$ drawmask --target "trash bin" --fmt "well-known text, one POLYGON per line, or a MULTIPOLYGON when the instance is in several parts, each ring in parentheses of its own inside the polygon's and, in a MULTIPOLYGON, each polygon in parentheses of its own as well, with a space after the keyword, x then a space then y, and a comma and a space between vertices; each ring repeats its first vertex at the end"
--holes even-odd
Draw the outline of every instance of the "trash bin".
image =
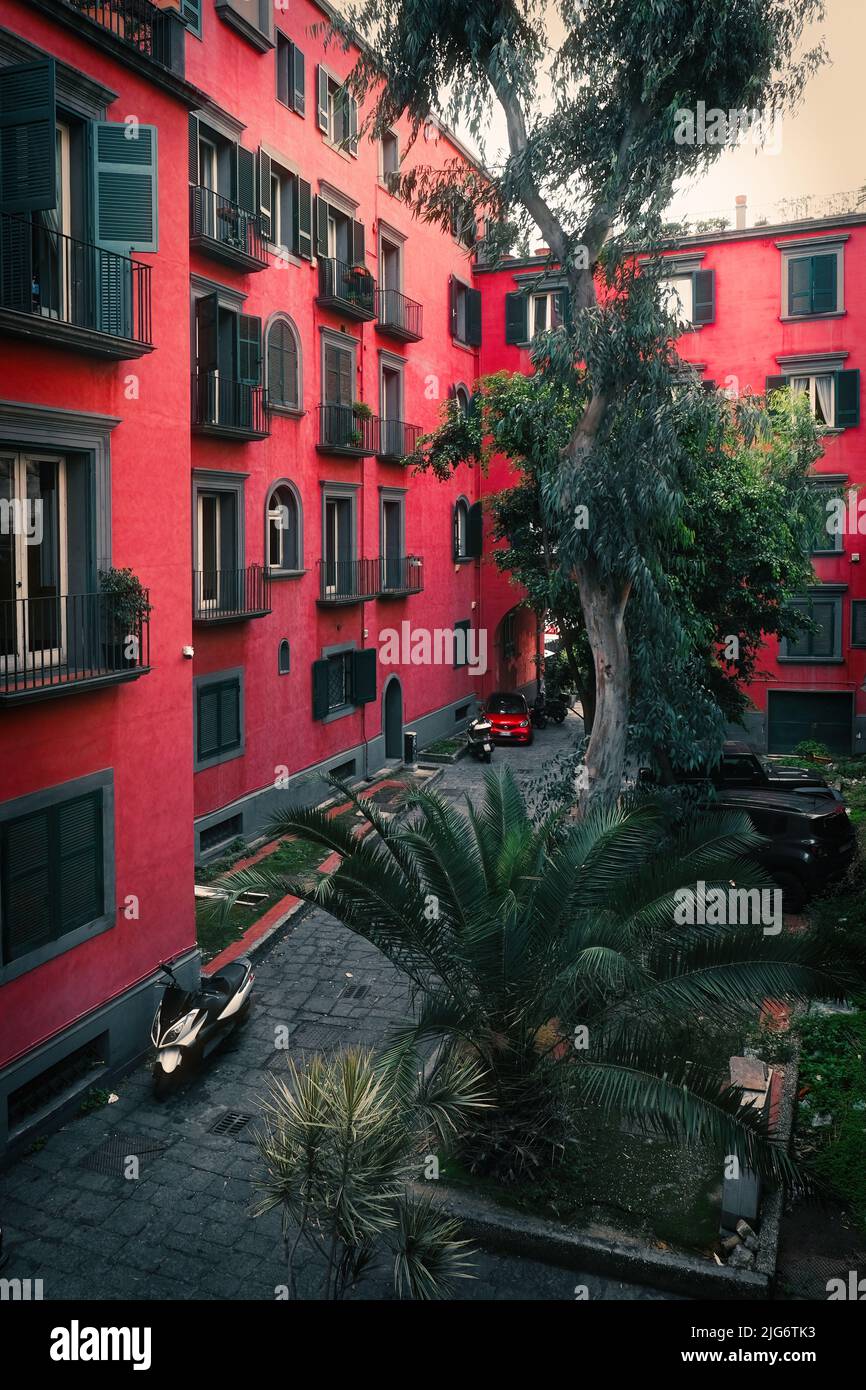
POLYGON ((417 755, 417 732, 413 731, 404 731, 404 764, 411 766, 416 763, 417 755))

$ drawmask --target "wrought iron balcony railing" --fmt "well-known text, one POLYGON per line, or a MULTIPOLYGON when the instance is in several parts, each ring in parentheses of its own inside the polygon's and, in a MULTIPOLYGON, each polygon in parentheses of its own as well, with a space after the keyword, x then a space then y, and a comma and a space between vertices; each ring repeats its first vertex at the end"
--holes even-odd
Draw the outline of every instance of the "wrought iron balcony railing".
POLYGON ((417 341, 422 338, 423 306, 395 289, 380 289, 377 294, 377 327, 381 333, 406 341, 417 341))
POLYGON ((118 359, 140 356, 152 349, 150 266, 63 234, 42 223, 0 212, 0 327, 7 332, 64 341, 88 351, 118 359))
POLYGON ((423 592, 424 587, 423 568, 423 557, 413 556, 392 557, 386 556, 380 557, 380 596, 385 597, 392 596, 396 597, 423 592))
POLYGON ((318 304, 337 310, 346 317, 361 321, 368 321, 376 317, 376 281, 364 267, 349 265, 335 258, 318 258, 318 304))
POLYGON ((29 700, 136 679, 150 670, 150 633, 148 612, 131 608, 129 600, 118 594, 92 593, 0 601, 0 701, 29 700))
POLYGON ((261 235, 259 217, 212 189, 199 185, 190 185, 190 236, 192 245, 225 263, 249 270, 265 269, 268 263, 265 238, 261 235))
POLYGON ((192 372, 192 428, 197 432, 232 438, 241 438, 251 440, 266 438, 270 432, 265 393, 263 386, 231 380, 216 371, 192 372))
POLYGON ((185 26, 178 9, 162 8, 148 0, 62 0, 65 6, 110 32, 141 57, 160 66, 178 77, 183 78, 185 69, 185 26))
POLYGON ((265 616, 271 611, 270 604, 271 591, 269 574, 263 566, 255 564, 242 569, 196 570, 193 575, 193 622, 220 624, 265 616))
POLYGON ((342 604, 362 602, 376 597, 380 590, 381 583, 380 562, 374 558, 350 559, 335 559, 327 558, 318 562, 319 580, 319 602, 326 604, 342 604))
POLYGON ((323 452, 361 456, 370 456, 379 452, 380 421, 378 417, 358 411, 355 406, 324 403, 319 405, 319 438, 318 449, 323 452))
POLYGON ((377 457, 391 461, 401 461, 414 452, 421 434, 421 427, 398 420, 380 419, 377 457))

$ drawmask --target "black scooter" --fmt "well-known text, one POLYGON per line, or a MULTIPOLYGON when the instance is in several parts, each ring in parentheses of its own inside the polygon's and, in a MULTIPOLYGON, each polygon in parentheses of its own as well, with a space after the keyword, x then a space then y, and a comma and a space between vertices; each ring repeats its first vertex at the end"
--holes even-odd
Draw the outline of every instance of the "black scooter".
POLYGON ((492 759, 493 748, 491 723, 483 717, 478 717, 471 722, 467 730, 467 737, 469 750, 472 756, 485 762, 490 763, 492 759))
POLYGON ((153 1067, 154 1089, 157 1096, 165 1094, 172 1084, 187 1080, 206 1056, 248 1015, 254 974, 250 960, 243 958, 228 964, 212 977, 202 977, 199 990, 192 992, 184 989, 168 963, 161 964, 169 981, 154 1018, 151 1035, 157 1054, 153 1067))

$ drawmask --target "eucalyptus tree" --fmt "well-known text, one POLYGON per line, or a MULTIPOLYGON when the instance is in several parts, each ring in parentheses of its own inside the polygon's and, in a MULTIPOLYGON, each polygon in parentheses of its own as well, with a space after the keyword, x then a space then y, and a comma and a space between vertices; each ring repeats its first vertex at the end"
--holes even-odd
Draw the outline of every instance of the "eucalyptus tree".
POLYGON ((550 337, 546 370, 558 372, 580 360, 585 368, 578 412, 557 475, 549 484, 546 503, 566 521, 591 498, 587 527, 572 530, 572 568, 595 670, 596 714, 587 754, 588 802, 610 803, 620 790, 626 751, 632 659, 625 614, 637 593, 653 608, 653 574, 677 515, 682 453, 669 414, 665 364, 654 346, 665 331, 665 316, 656 299, 624 305, 622 237, 656 235, 676 180, 705 170, 724 146, 698 136, 689 142, 684 110, 780 113, 796 102, 823 55, 819 47, 800 52, 806 26, 824 12, 819 0, 581 0, 358 0, 330 22, 335 33, 367 40, 350 79, 358 96, 367 99, 369 132, 379 135, 403 115, 417 135, 433 109, 480 139, 494 105, 504 116, 508 147, 493 169, 470 169, 456 159, 438 170, 407 159, 400 189, 421 217, 448 226, 457 207, 490 220, 485 252, 491 257, 536 227, 567 287, 566 327, 550 337))

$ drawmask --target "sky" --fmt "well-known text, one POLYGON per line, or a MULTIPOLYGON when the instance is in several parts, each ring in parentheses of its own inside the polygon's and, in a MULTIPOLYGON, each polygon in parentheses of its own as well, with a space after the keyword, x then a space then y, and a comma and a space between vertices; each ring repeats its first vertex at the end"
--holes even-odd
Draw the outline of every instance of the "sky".
MULTIPOLYGON (((734 225, 734 199, 739 193, 747 196, 748 226, 760 215, 771 217, 779 200, 848 192, 866 184, 866 157, 861 136, 864 59, 866 55, 866 0, 826 0, 826 19, 808 30, 803 42, 810 49, 823 34, 830 61, 810 80, 798 109, 780 124, 777 154, 758 150, 748 141, 739 149, 724 150, 711 170, 695 183, 679 189, 670 209, 672 219, 724 216, 734 225)), ((505 144, 505 124, 497 110, 484 143, 488 157, 505 144)))

